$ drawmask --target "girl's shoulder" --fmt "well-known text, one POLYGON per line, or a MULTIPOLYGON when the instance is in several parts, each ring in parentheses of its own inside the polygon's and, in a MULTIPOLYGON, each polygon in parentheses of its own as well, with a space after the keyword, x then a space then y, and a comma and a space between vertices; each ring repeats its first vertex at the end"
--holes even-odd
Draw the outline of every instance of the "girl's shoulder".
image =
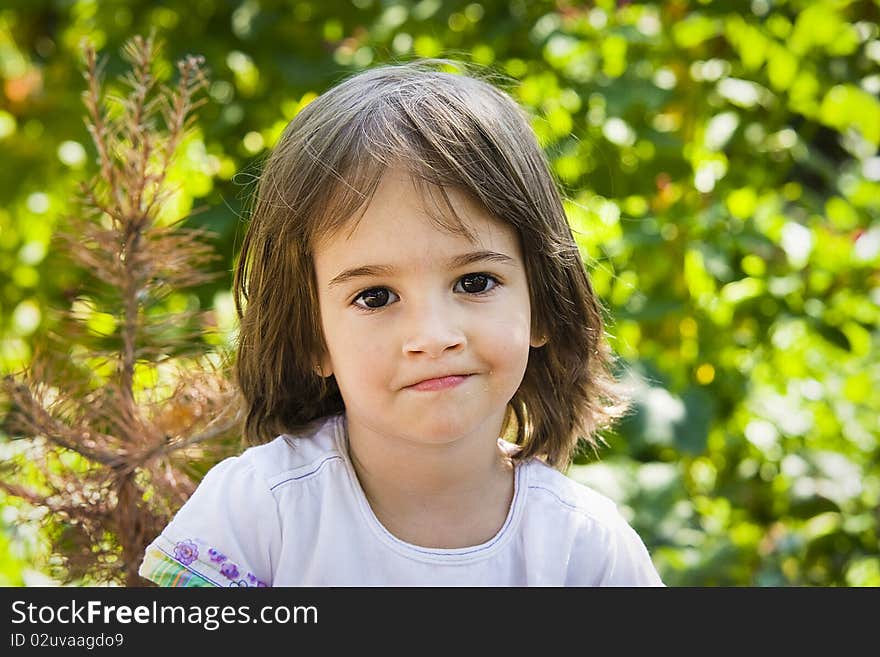
POLYGON ((529 469, 528 485, 530 501, 546 507, 554 507, 561 513, 585 519, 606 527, 616 527, 624 520, 616 503, 604 494, 577 481, 556 469, 537 459, 530 459, 524 466, 529 469))
POLYGON ((283 434, 264 444, 247 448, 241 455, 226 460, 234 462, 229 464, 231 470, 252 470, 272 488, 280 481, 315 468, 327 460, 342 457, 339 440, 342 416, 338 414, 317 419, 295 434, 283 434))
POLYGON ((662 582, 653 564, 643 541, 626 519, 612 499, 533 458, 525 464, 528 469, 528 511, 542 529, 540 541, 551 535, 558 544, 570 546, 569 562, 570 580, 573 585, 639 585, 662 586, 662 582))
MULTIPOLYGON (((338 457, 337 442, 338 416, 329 416, 317 421, 295 435, 283 435, 265 444, 249 448, 240 455, 227 458, 212 467, 171 521, 147 548, 140 570, 141 576, 162 585, 200 586, 205 585, 232 586, 260 586, 272 581, 272 564, 277 563, 282 547, 282 521, 280 511, 280 492, 285 482, 301 481, 323 469, 320 464, 338 457)), ((299 520, 316 506, 305 505, 298 509, 299 520)))

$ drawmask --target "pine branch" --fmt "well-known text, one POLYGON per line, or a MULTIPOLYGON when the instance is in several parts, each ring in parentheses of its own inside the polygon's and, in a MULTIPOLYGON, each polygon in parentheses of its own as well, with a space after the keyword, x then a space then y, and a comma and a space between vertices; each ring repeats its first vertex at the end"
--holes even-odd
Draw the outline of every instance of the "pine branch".
POLYGON ((84 427, 70 426, 59 420, 56 415, 49 411, 43 401, 36 398, 32 388, 12 382, 9 386, 7 393, 18 408, 17 419, 17 427, 30 435, 40 435, 57 446, 74 452, 91 461, 112 467, 121 462, 122 454, 99 449, 94 446, 102 442, 107 443, 112 442, 105 436, 95 436, 93 432, 84 427))
POLYGON ((26 483, 21 459, 6 468, 0 490, 44 511, 51 520, 54 553, 66 563, 65 582, 85 573, 100 579, 143 585, 136 573, 144 549, 195 487, 197 474, 189 463, 196 458, 210 464, 233 449, 230 439, 242 424, 239 401, 224 368, 209 366, 203 336, 207 323, 204 311, 156 312, 171 293, 199 285, 217 277, 206 268, 217 259, 206 232, 182 227, 183 218, 167 226, 159 223, 160 212, 173 192, 167 177, 182 143, 195 126, 195 110, 205 101, 197 96, 208 86, 202 58, 189 56, 177 63, 178 80, 174 86, 162 85, 155 71, 160 49, 152 34, 146 39, 135 35, 122 50, 132 69, 121 80, 126 95, 115 99, 105 93, 102 81, 104 67, 91 46, 84 45, 86 125, 96 147, 98 172, 80 187, 78 212, 55 238, 92 283, 93 295, 60 312, 59 329, 49 336, 47 349, 36 354, 27 372, 3 380, 1 388, 13 407, 3 427, 30 445, 41 458, 27 461, 28 469, 39 468, 42 479, 37 486, 26 483), (175 362, 174 385, 159 381, 153 386, 135 383, 139 366, 157 371, 175 362), (95 311, 113 318, 110 328, 97 330, 88 320, 95 311))

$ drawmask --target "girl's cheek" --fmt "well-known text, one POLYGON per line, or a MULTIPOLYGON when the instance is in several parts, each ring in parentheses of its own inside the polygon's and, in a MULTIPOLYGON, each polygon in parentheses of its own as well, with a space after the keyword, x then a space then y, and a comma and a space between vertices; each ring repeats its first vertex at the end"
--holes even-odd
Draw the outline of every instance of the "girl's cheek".
POLYGON ((518 313, 512 316, 510 314, 498 317, 487 324, 487 332, 491 334, 494 339, 498 340, 499 345, 506 345, 513 349, 517 349, 523 343, 528 344, 530 337, 530 319, 527 313, 518 313))
POLYGON ((391 330, 361 330, 351 332, 345 339, 345 351, 350 354, 353 361, 360 363, 365 367, 374 368, 380 368, 383 363, 387 362, 393 353, 393 343, 396 338, 391 330))

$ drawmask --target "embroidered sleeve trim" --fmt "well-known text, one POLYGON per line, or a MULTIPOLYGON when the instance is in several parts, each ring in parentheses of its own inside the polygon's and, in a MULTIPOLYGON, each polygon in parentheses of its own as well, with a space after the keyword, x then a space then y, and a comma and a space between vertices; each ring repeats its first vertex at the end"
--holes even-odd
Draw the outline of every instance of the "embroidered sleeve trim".
POLYGON ((218 585, 206 579, 199 574, 167 556, 157 548, 151 547, 146 551, 144 560, 139 571, 141 576, 162 587, 214 587, 218 585))
POLYGON ((162 586, 207 586, 230 587, 267 587, 268 584, 238 565, 217 549, 196 538, 188 538, 173 543, 161 535, 146 551, 145 558, 140 570, 142 576, 162 586))

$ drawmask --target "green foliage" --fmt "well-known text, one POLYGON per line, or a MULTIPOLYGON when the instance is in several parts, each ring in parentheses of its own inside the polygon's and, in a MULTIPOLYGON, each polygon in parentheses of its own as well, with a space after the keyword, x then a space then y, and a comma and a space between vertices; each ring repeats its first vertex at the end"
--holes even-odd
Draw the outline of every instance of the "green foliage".
MULTIPOLYGON (((57 263, 48 242, 77 181, 93 171, 96 156, 83 127, 77 44, 86 35, 109 57, 108 80, 124 67, 115 53, 127 38, 157 26, 168 65, 188 53, 204 55, 212 74, 211 103, 201 111, 199 127, 171 175, 181 186, 168 215, 203 207, 188 223, 215 231, 227 275, 190 296, 167 298, 168 308, 214 309, 219 326, 230 328, 229 271, 258 163, 286 124, 310 99, 349 72, 387 61, 439 55, 492 67, 526 109, 568 198, 565 206, 596 288, 608 307, 611 339, 636 390, 636 411, 612 434, 599 462, 579 461, 568 474, 613 496, 631 516, 668 584, 880 586, 880 465, 878 324, 880 320, 880 33, 880 5, 870 0, 661 0, 656 2, 390 1, 316 2, 101 2, 28 2, 0 12, 0 138, 6 166, 0 170, 0 362, 7 371, 29 362, 32 338, 53 326, 49 307, 69 307, 69 293, 78 283, 72 271, 57 263)), ((0 577, 14 584, 20 558, 0 551, 0 577)), ((94 317, 95 331, 105 330, 114 317, 94 317)))

